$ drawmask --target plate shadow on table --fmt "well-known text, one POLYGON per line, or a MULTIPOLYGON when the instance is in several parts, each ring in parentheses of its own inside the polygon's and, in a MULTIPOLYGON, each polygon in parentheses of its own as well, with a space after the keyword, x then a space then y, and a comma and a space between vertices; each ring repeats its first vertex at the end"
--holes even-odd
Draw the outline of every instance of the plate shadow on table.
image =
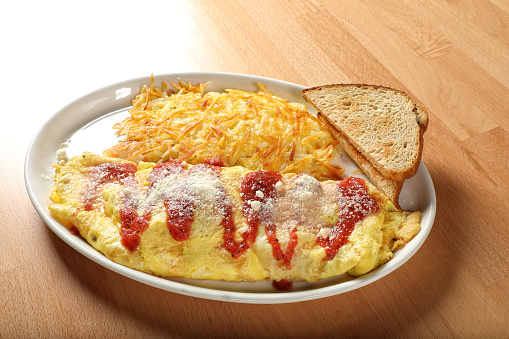
MULTIPOLYGON (((100 304, 108 304, 104 312, 113 312, 118 320, 127 324, 130 332, 135 328, 141 336, 230 337, 282 337, 311 337, 341 334, 346 337, 372 334, 383 335, 405 335, 405 329, 416 325, 422 318, 439 316, 432 311, 444 300, 455 282, 457 262, 460 258, 457 253, 452 253, 444 234, 460 226, 443 217, 448 213, 440 207, 440 200, 455 196, 456 187, 451 177, 430 171, 434 181, 437 195, 437 215, 430 235, 419 251, 404 265, 387 276, 369 285, 347 293, 316 300, 295 303, 270 305, 237 304, 189 297, 158 289, 138 282, 111 271, 88 259, 63 242, 48 227, 47 234, 59 257, 77 282, 100 304), (447 278, 442 274, 435 273, 447 271, 447 278)), ((448 207, 465 203, 458 197, 448 207)), ((464 232, 457 232, 457 236, 463 236, 464 232)), ((468 239, 456 239, 458 243, 468 239)))

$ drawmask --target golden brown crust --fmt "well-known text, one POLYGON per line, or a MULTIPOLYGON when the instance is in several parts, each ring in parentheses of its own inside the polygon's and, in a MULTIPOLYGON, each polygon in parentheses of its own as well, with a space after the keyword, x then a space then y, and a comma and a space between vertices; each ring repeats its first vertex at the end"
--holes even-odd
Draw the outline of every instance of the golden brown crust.
POLYGON ((133 106, 128 117, 114 126, 122 140, 102 153, 107 156, 121 158, 132 161, 162 162, 170 159, 184 161, 191 164, 199 164, 211 158, 220 158, 226 166, 241 166, 253 169, 273 170, 300 173, 311 173, 321 180, 338 179, 344 171, 340 168, 329 164, 336 154, 331 153, 330 136, 318 123, 314 115, 307 113, 305 105, 290 102, 271 93, 260 83, 258 92, 252 92, 230 89, 221 92, 205 91, 205 84, 190 87, 173 84, 179 93, 168 93, 166 86, 156 87, 152 82, 150 87, 144 86, 133 101, 133 106))
POLYGON ((416 106, 416 111, 417 121, 421 129, 421 133, 424 134, 427 130, 429 122, 429 117, 425 109, 419 106, 416 106))

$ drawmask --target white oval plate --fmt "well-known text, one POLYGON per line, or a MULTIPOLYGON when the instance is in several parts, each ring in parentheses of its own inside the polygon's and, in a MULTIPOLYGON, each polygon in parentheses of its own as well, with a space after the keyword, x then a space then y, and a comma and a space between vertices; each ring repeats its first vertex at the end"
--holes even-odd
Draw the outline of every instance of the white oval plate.
MULTIPOLYGON (((69 158, 87 151, 100 153, 117 142, 112 127, 115 122, 120 121, 125 117, 134 97, 145 84, 150 84, 150 77, 146 77, 122 82, 103 88, 84 96, 69 104, 49 119, 37 133, 28 149, 25 162, 25 182, 27 191, 34 206, 51 230, 65 242, 90 259, 111 270, 137 281, 162 289, 190 296, 231 302, 269 304, 295 302, 327 297, 360 288, 381 278, 404 264, 420 247, 428 236, 434 220, 436 208, 436 198, 432 181, 425 165, 421 163, 417 174, 405 182, 400 199, 401 208, 408 210, 418 210, 422 212, 421 232, 402 249, 395 254, 393 259, 373 272, 356 278, 346 274, 322 280, 316 283, 294 283, 291 290, 281 292, 274 290, 270 282, 262 282, 250 283, 184 279, 178 278, 165 279, 137 271, 112 262, 94 249, 81 238, 73 235, 50 215, 48 208, 50 202, 49 195, 53 180, 53 170, 52 165, 56 160, 56 151, 69 140, 67 151, 69 158)), ((199 73, 180 73, 155 76, 155 83, 158 87, 162 81, 168 82, 181 80, 192 83, 209 82, 206 87, 206 91, 222 91, 227 88, 239 89, 249 91, 258 91, 258 83, 264 84, 272 93, 291 101, 305 103, 301 93, 303 86, 272 79, 253 76, 227 73, 201 72, 199 73)), ((342 156, 341 162, 348 174, 358 169, 347 156, 342 156)), ((308 107, 310 112, 317 113, 313 108, 308 107)))

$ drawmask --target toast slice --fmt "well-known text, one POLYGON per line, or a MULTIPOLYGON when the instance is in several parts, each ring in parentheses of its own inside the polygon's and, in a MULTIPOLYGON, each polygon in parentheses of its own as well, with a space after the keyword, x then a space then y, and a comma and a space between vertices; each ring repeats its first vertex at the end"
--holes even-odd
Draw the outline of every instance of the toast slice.
POLYGON ((390 199, 399 210, 401 210, 399 203, 399 197, 404 181, 392 181, 387 179, 375 168, 371 164, 348 140, 345 136, 340 133, 322 114, 318 113, 317 117, 329 130, 331 134, 339 143, 344 150, 353 160, 376 187, 390 199))
POLYGON ((383 177, 392 181, 402 181, 413 176, 417 171, 421 160, 423 144, 423 135, 427 128, 428 122, 428 116, 425 110, 417 106, 407 94, 391 88, 372 85, 342 84, 336 84, 307 88, 302 91, 304 99, 315 107, 367 160, 383 177))

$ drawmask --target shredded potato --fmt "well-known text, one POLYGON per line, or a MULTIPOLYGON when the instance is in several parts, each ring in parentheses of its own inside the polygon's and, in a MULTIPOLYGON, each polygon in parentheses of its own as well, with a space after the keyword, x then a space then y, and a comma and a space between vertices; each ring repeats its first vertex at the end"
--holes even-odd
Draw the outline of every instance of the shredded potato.
POLYGON ((335 146, 337 142, 330 135, 328 131, 314 115, 310 114, 302 104, 289 102, 268 92, 265 86, 259 84, 260 93, 252 93, 228 88, 225 93, 211 92, 205 93, 205 83, 195 86, 181 82, 177 84, 170 83, 175 89, 171 89, 163 82, 160 88, 155 87, 152 77, 150 87, 144 86, 133 102, 129 117, 114 126, 118 134, 124 137, 121 142, 105 151, 104 155, 122 158, 133 161, 163 162, 171 159, 185 161, 191 164, 201 163, 210 158, 220 158, 226 166, 241 166, 251 169, 270 169, 285 173, 308 173, 320 180, 339 179, 344 169, 330 163, 339 153, 335 146))

